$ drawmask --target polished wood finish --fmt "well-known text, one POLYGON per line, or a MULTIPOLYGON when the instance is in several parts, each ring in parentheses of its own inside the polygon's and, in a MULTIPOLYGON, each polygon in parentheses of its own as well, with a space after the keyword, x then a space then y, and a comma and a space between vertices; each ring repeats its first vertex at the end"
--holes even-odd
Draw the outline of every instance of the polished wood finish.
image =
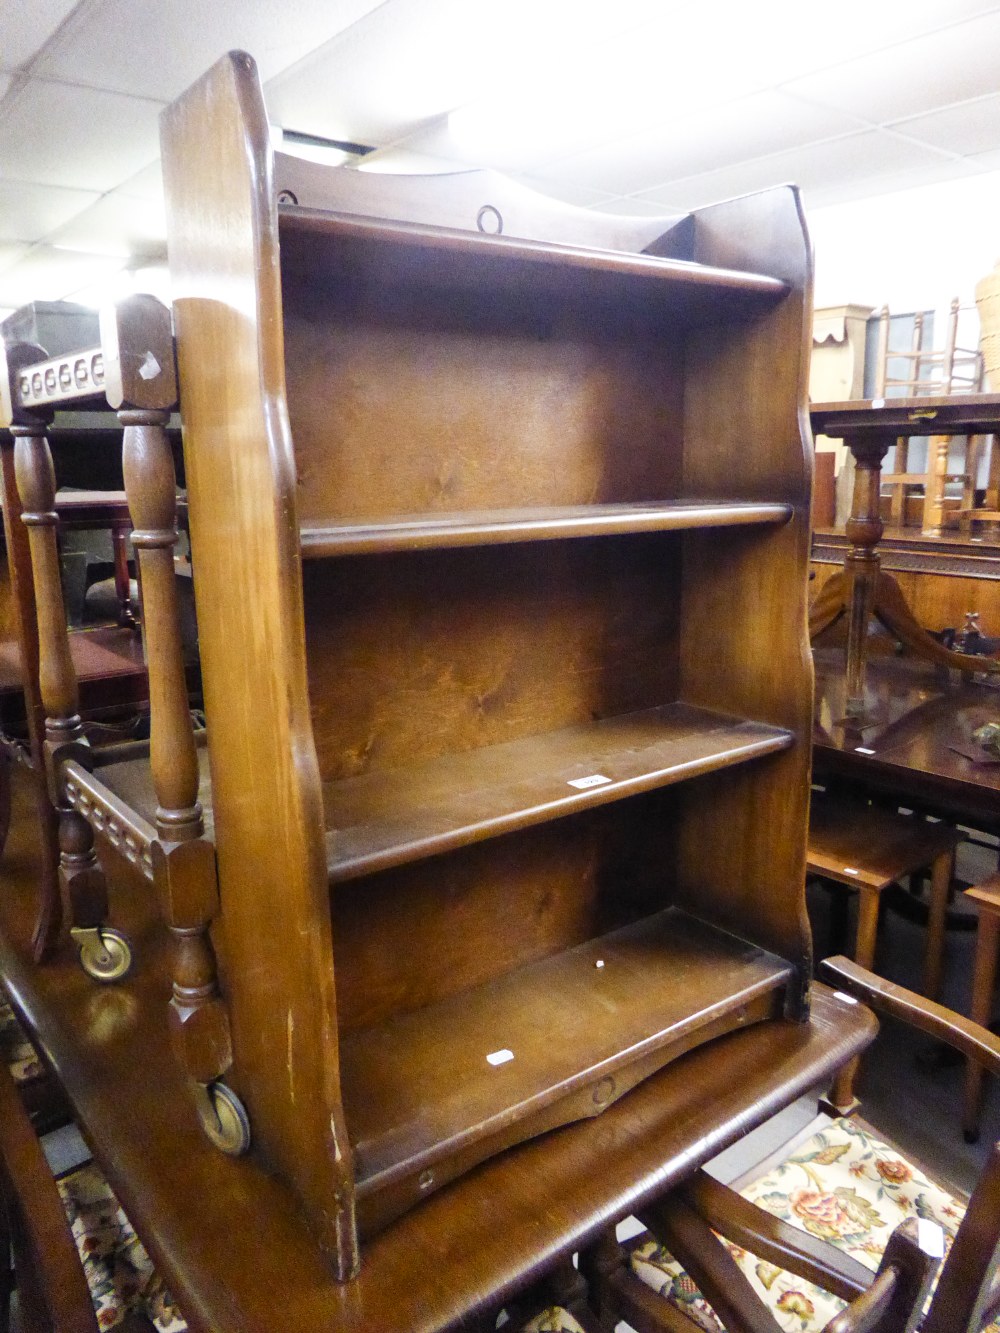
POLYGON ((815 638, 847 611, 848 619, 847 710, 857 717, 862 711, 868 625, 873 614, 914 653, 964 672, 1000 671, 999 663, 946 649, 920 627, 895 580, 880 571, 876 549, 883 530, 879 508, 881 465, 886 452, 898 437, 925 433, 930 425, 944 436, 981 428, 1000 417, 1000 395, 962 394, 957 396, 904 399, 877 399, 872 402, 817 404, 809 409, 814 432, 843 439, 858 463, 851 514, 847 527, 848 545, 843 574, 826 581, 810 608, 810 633, 815 638))
POLYGON ((97 1333, 98 1325, 89 1289, 70 1226, 40 1143, 6 1065, 0 1062, 0 1329, 7 1333, 12 1277, 16 1288, 19 1327, 37 1333, 97 1333), (8 1267, 10 1253, 13 1257, 13 1272, 8 1267))
POLYGON ((600 1234, 604 1225, 652 1199, 832 1073, 874 1038, 875 1022, 862 1007, 841 1003, 823 986, 814 987, 810 1021, 798 1025, 779 1019, 755 1023, 690 1051, 595 1118, 581 1120, 498 1155, 425 1201, 367 1243, 361 1272, 354 1283, 337 1284, 313 1242, 296 1195, 256 1153, 230 1160, 216 1153, 201 1132, 182 1071, 173 1059, 163 1010, 172 972, 171 943, 141 882, 119 859, 108 862, 114 915, 136 944, 141 965, 118 986, 94 988, 65 947, 45 969, 32 965, 30 949, 37 842, 30 814, 30 792, 17 773, 8 871, 0 904, 0 963, 19 1013, 68 1090, 87 1141, 193 1331, 238 1327, 242 1333, 304 1332, 318 1328, 413 1333, 468 1326, 600 1234))
MULTIPOLYGON (((37 816, 42 836, 43 855, 38 878, 38 912, 34 935, 34 956, 39 963, 48 956, 55 944, 62 924, 62 906, 59 889, 57 832, 58 816, 48 790, 43 749, 45 713, 39 682, 39 642, 28 530, 21 520, 22 509, 15 476, 13 437, 6 431, 0 431, 0 478, 4 532, 14 612, 13 616, 17 647, 17 686, 23 691, 28 742, 34 778, 37 816)), ((9 770, 3 783, 4 798, 9 807, 9 770)))
POLYGON ((807 1014, 810 944, 802 890, 811 690, 804 599, 811 467, 803 423, 810 262, 797 195, 784 189, 655 226, 526 207, 524 191, 478 176, 473 183, 375 182, 350 173, 308 171, 277 208, 267 127, 252 61, 230 55, 164 114, 163 159, 220 898, 220 981, 232 1015, 233 1085, 248 1104, 257 1150, 294 1186, 339 1277, 357 1272, 357 1210, 365 1237, 501 1147, 599 1110, 698 1041, 738 1023, 807 1014), (485 1056, 510 1049, 514 1059, 491 1067, 485 1056), (488 191, 469 217, 470 190, 488 191))
MULTIPOLYGON (((934 1297, 921 1326, 925 1333, 976 1333, 997 1309, 995 1278, 1000 1255, 1000 1144, 991 1152, 941 1272, 934 1297)), ((822 963, 825 978, 877 1010, 909 1024, 951 1046, 992 1073, 1000 1072, 1000 1040, 989 1030, 915 994, 878 977, 841 957, 822 963)))
POLYGON ((589 505, 486 511, 408 517, 379 523, 353 523, 320 527, 303 524, 300 533, 303 559, 316 559, 339 555, 514 543, 622 533, 673 531, 710 526, 724 527, 783 522, 792 516, 788 505, 731 502, 714 504, 677 502, 589 505))
MULTIPOLYGON (((992 1012, 998 957, 1000 953, 1000 876, 994 876, 985 882, 966 890, 966 897, 975 904, 978 916, 976 943, 969 1014, 971 1020, 985 1027, 989 1025, 992 1012)), ((983 1068, 976 1060, 967 1059, 964 1097, 963 1128, 966 1142, 978 1141, 982 1092, 983 1068)))
POLYGON ((904 806, 943 816, 989 831, 1000 829, 1000 769, 972 738, 975 730, 1000 715, 1000 695, 992 685, 961 683, 917 660, 873 655, 866 677, 865 716, 860 722, 845 715, 844 656, 842 650, 823 648, 814 654, 817 688, 814 740, 814 769, 818 782, 841 777, 861 791, 885 793, 904 806))
MULTIPOLYGON (((849 1302, 826 1326, 828 1333, 903 1333, 918 1326, 939 1333, 978 1333, 1000 1307, 995 1280, 1000 1251, 1000 1147, 992 1152, 939 1274, 936 1289, 927 1302, 938 1265, 933 1245, 922 1241, 919 1219, 909 1218, 891 1234, 875 1274, 834 1246, 782 1221, 701 1171, 681 1186, 636 1209, 648 1232, 630 1243, 640 1244, 652 1236, 675 1256, 731 1333, 777 1333, 779 1325, 731 1256, 726 1241, 849 1302)), ((995 1070, 1000 1058, 1000 1041, 992 1033, 938 1005, 887 981, 839 956, 821 964, 824 978, 839 988, 835 995, 847 1004, 855 998, 938 1037, 995 1070)), ((592 1299, 609 1328, 617 1318, 628 1318, 641 1333, 673 1333, 684 1326, 662 1296, 656 1298, 628 1268, 627 1251, 608 1231, 579 1264, 591 1285, 592 1299)))
POLYGON ((853 802, 814 796, 810 814, 808 868, 811 873, 858 890, 860 899, 855 961, 870 969, 874 964, 875 941, 881 890, 904 877, 924 869, 931 869, 930 912, 923 987, 928 998, 936 998, 940 983, 946 907, 959 835, 947 825, 922 821, 853 802))
POLYGON ((219 908, 214 849, 205 836, 203 810, 198 798, 200 773, 183 658, 174 561, 177 539, 175 466, 166 433, 166 409, 119 410, 123 431, 123 470, 131 515, 136 526, 132 534, 143 590, 143 633, 149 667, 151 728, 149 763, 156 799, 153 871, 177 949, 171 1006, 172 1032, 181 1061, 194 1083, 208 1089, 232 1064, 231 1039, 227 1012, 219 992, 216 960, 208 930, 219 908))

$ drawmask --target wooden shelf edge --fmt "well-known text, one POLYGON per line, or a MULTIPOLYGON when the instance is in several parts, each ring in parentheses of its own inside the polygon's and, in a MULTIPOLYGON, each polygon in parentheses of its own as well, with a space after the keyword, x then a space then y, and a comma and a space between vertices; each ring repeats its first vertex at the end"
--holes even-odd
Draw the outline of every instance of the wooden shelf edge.
POLYGON ((279 222, 282 232, 312 233, 344 243, 377 244, 414 250, 443 252, 455 258, 466 256, 534 266, 555 266, 562 270, 588 271, 651 280, 681 287, 699 287, 778 299, 790 290, 787 283, 773 276, 697 263, 693 261, 518 238, 365 217, 285 204, 279 211, 279 222))
POLYGON ((553 507, 526 510, 406 516, 395 521, 303 526, 299 535, 303 559, 319 559, 331 556, 499 544, 692 529, 783 523, 791 518, 792 506, 779 503, 717 502, 682 502, 553 507))
POLYGON ((327 865, 332 886, 525 828, 744 763, 789 748, 795 737, 787 730, 677 704, 454 756, 450 756, 405 770, 393 770, 327 785, 327 865), (658 721, 664 730, 660 742, 665 752, 643 764, 626 738, 619 752, 604 739, 631 725, 645 726, 658 721), (471 794, 475 816, 465 819, 448 809, 435 811, 430 793, 453 766, 459 787, 471 794), (482 816, 482 792, 502 756, 510 780, 496 786, 493 814, 482 816), (521 772, 533 765, 543 776, 535 784, 532 801, 525 801, 521 772), (373 809, 372 822, 337 820, 339 808, 373 809), (592 763, 580 762, 580 737, 593 739, 592 763), (588 772, 604 779, 598 784, 580 787, 573 784, 587 780, 588 772), (388 823, 376 813, 381 809, 389 810, 396 824, 388 823))
POLYGON ((497 1151, 564 1124, 597 1115, 672 1060, 705 1041, 747 1024, 779 1016, 791 964, 671 907, 655 915, 377 1028, 343 1036, 342 1073, 349 1109, 352 1086, 365 1089, 348 1111, 361 1204, 369 1225, 384 1222, 419 1198, 497 1151), (490 1070, 485 1058, 494 1042, 514 1058, 490 1070), (420 1084, 420 1113, 410 1115, 406 1090, 420 1084), (598 1032, 589 1047, 576 1029, 591 1023, 598 1032), (551 1037, 539 1047, 536 1033, 542 1026, 551 1037), (522 1011, 530 1016, 520 1029, 512 1015, 522 1011), (373 1068, 382 1071, 373 1101, 373 1068), (454 1082, 441 1080, 443 1069, 454 1070, 454 1082), (427 1101, 430 1088, 438 1090, 438 1102, 427 1101), (527 1060, 526 1073, 516 1066, 519 1059, 527 1060))

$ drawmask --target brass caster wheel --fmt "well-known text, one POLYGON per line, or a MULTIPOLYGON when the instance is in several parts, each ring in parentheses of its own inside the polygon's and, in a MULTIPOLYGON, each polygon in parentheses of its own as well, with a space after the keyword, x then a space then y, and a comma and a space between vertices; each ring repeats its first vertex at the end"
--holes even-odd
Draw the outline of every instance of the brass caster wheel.
POLYGON ((131 947, 126 937, 119 931, 111 927, 103 926, 91 928, 72 928, 70 933, 79 947, 80 962, 83 969, 93 980, 106 984, 120 980, 129 973, 133 960, 131 947))
POLYGON ((208 1085, 198 1085, 197 1108, 203 1130, 214 1146, 229 1156, 241 1156, 250 1148, 251 1136, 249 1118, 240 1098, 221 1080, 208 1085))

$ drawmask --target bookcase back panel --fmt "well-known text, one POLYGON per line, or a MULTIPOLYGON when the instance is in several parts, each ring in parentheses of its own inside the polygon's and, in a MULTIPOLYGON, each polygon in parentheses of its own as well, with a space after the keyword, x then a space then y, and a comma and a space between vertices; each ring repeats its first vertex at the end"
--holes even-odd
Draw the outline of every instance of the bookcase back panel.
POLYGON ((414 1010, 498 977, 539 958, 551 956, 667 906, 671 900, 676 797, 673 791, 659 791, 500 837, 445 855, 336 887, 331 894, 339 1020, 343 1029, 365 1027, 414 1010))
POLYGON ((374 281, 361 284, 320 280, 286 298, 285 340, 289 411, 296 454, 299 519, 304 526, 406 514, 668 498, 677 494, 680 470, 683 343, 676 334, 633 336, 616 307, 580 310, 530 298, 507 302, 502 294, 389 291, 374 281))
POLYGON ((676 698, 679 541, 673 534, 370 556, 318 562, 304 567, 308 661, 315 737, 324 782, 406 764, 663 704, 676 698))

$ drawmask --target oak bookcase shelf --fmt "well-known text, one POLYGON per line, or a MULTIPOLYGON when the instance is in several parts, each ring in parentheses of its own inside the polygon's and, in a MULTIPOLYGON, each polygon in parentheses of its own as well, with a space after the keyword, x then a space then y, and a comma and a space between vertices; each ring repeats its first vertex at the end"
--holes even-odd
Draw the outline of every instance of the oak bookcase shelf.
POLYGON ((780 1012, 780 990, 790 973, 788 962, 671 908, 422 1009, 346 1035, 341 1053, 346 1112, 354 1130, 359 1200, 363 1211, 394 1210, 418 1200, 430 1186, 454 1175, 508 1143, 581 1117, 600 1113, 639 1081, 698 1041, 780 1012), (538 1041, 538 1034, 559 1034, 559 1040, 538 1041))
MULTIPOLYGON (((208 740, 201 799, 211 805, 221 907, 214 927, 233 1040, 232 1084, 248 1108, 256 1152, 293 1185, 339 1277, 355 1273, 368 1237, 491 1154, 604 1108, 685 1050, 743 1023, 800 1021, 807 1014, 810 950, 804 883, 812 688, 806 621, 811 462, 804 428, 810 261, 798 194, 786 187, 670 219, 616 219, 557 205, 488 173, 406 180, 275 160, 253 62, 230 55, 164 114, 162 141, 190 528, 208 740)), ((134 810, 150 797, 124 763, 93 775, 134 810)))
POLYGON ((380 771, 329 784, 323 789, 328 826, 328 865, 331 883, 350 879, 714 771, 789 747, 793 737, 782 729, 720 716, 705 710, 675 704, 428 761, 412 767, 380 771))
POLYGON ((324 527, 304 527, 300 534, 303 558, 315 559, 329 556, 550 540, 633 533, 676 531, 685 529, 783 523, 791 517, 790 505, 733 501, 712 503, 675 501, 662 503, 600 504, 491 512, 410 515, 391 521, 324 527))

